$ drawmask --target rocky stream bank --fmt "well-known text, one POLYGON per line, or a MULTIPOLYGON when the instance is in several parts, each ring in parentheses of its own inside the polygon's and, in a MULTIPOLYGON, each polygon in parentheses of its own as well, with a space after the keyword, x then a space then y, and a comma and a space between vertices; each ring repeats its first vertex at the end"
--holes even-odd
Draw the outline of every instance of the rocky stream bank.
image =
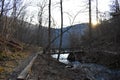
POLYGON ((72 68, 69 68, 65 67, 70 65, 61 63, 55 59, 52 58, 51 55, 43 54, 39 55, 38 56, 34 63, 32 67, 30 76, 30 80, 120 80, 120 71, 113 71, 109 69, 106 67, 100 65, 89 63, 90 64, 86 63, 80 63, 79 66, 75 67, 74 64, 72 68))

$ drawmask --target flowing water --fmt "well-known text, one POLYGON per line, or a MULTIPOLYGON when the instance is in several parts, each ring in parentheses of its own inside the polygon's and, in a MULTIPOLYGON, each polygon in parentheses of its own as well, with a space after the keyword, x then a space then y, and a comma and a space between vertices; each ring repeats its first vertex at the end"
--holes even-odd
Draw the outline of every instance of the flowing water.
MULTIPOLYGON (((69 64, 73 66, 72 69, 80 69, 84 71, 89 79, 92 80, 120 80, 120 70, 111 70, 104 66, 98 64, 90 63, 81 63, 77 61, 71 62, 68 61, 67 58, 69 54, 70 53, 66 54, 60 54, 60 56, 59 61, 65 64, 69 65, 69 64)), ((53 54, 52 57, 57 59, 58 55, 59 54, 53 54)))
MULTIPOLYGON (((69 62, 67 59, 67 58, 69 54, 60 54, 60 56, 59 61, 65 64, 68 64, 69 62)), ((52 57, 56 59, 57 59, 58 55, 59 54, 53 54, 52 57)))

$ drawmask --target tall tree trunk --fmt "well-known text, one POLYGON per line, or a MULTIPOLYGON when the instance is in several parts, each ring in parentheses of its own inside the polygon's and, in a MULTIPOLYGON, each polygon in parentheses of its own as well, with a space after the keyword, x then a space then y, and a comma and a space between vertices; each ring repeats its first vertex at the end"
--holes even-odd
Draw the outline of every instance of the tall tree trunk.
POLYGON ((0 15, 0 32, 3 36, 2 32, 3 34, 3 18, 2 20, 4 10, 5 0, 2 0, 1 2, 0 15))
POLYGON ((59 52, 57 60, 59 60, 60 55, 61 51, 62 43, 63 31, 63 9, 62 0, 60 0, 61 13, 61 24, 60 37, 60 43, 59 48, 59 52))
POLYGON ((5 2, 4 4, 5 0, 2 0, 1 3, 1 8, 0 15, 0 19, 3 15, 4 10, 4 6, 5 2))
POLYGON ((98 24, 98 0, 96 0, 96 20, 98 24))
POLYGON ((48 42, 49 46, 48 50, 50 53, 51 41, 51 0, 49 0, 49 22, 48 27, 49 25, 48 32, 48 42))
POLYGON ((42 42, 42 37, 40 36, 42 36, 41 32, 42 34, 41 30, 42 32, 41 28, 42 30, 42 19, 43 21, 42 16, 42 11, 43 13, 42 9, 40 15, 38 12, 39 22, 39 23, 37 35, 37 45, 40 46, 41 46, 42 42))
POLYGON ((120 8, 118 0, 115 0, 115 3, 116 11, 114 12, 118 13, 120 10, 120 8))
POLYGON ((91 28, 92 30, 92 23, 91 10, 91 0, 89 0, 89 50, 91 50, 90 47, 91 49, 91 45, 92 33, 91 28))
MULTIPOLYGON (((97 25, 99 23, 98 10, 98 0, 96 0, 96 19, 97 25)), ((97 35, 99 36, 101 32, 100 33, 100 28, 98 26, 97 29, 98 34, 97 35)))

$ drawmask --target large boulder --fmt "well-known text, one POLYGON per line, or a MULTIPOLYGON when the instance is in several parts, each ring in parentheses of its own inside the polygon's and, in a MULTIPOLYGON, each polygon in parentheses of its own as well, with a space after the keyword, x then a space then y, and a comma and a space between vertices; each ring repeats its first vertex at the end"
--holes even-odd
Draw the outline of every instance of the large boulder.
POLYGON ((69 61, 82 61, 82 60, 86 53, 83 51, 78 51, 74 52, 70 52, 67 58, 69 61))
POLYGON ((74 53, 71 52, 71 54, 70 52, 67 58, 67 60, 71 61, 75 61, 75 57, 74 53))

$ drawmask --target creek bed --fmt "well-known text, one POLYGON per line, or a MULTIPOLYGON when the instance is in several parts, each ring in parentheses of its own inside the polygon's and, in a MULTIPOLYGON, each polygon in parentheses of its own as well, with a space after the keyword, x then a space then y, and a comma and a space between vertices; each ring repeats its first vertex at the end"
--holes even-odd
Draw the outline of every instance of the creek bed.
MULTIPOLYGON (((70 53, 66 54, 60 54, 60 56, 59 61, 65 64, 72 66, 72 69, 78 69, 76 70, 80 69, 78 70, 85 72, 87 77, 89 77, 90 80, 120 80, 120 70, 111 70, 106 67, 105 66, 93 63, 82 63, 78 61, 73 61, 71 62, 67 60, 67 58, 69 54, 70 53)), ((58 55, 59 54, 53 54, 52 57, 56 59, 57 59, 58 55)))

